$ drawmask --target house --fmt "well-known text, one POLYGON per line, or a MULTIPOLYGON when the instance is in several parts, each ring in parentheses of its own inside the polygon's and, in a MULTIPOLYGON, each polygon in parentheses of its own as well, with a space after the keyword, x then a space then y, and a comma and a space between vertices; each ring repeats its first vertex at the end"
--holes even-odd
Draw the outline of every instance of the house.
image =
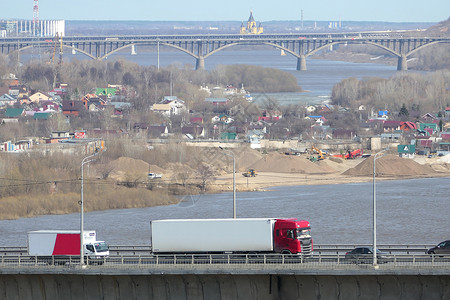
POLYGON ((194 138, 195 139, 200 137, 204 137, 205 131, 204 133, 204 128, 200 126, 183 126, 181 129, 182 133, 190 138, 194 138))
POLYGON ((15 75, 16 74, 8 73, 10 74, 3 75, 1 78, 2 81, 4 85, 9 86, 14 86, 19 84, 19 80, 18 79, 15 75))
POLYGON ((76 100, 63 100, 62 103, 62 111, 64 115, 66 115, 79 116, 80 112, 84 110, 85 110, 84 104, 82 101, 76 100))
POLYGON ((378 113, 378 117, 386 119, 388 118, 388 113, 390 113, 386 110, 382 111, 379 111, 378 113))
POLYGON ((427 135, 431 135, 438 130, 438 124, 434 123, 419 123, 419 128, 417 129, 421 132, 426 132, 427 135))
POLYGON ((135 131, 144 131, 148 130, 150 125, 148 124, 150 123, 142 122, 136 122, 135 124, 134 122, 133 129, 135 131))
POLYGON ((238 92, 238 88, 234 87, 231 85, 227 85, 224 90, 223 93, 226 95, 236 95, 238 92))
POLYGON ((57 103, 53 101, 42 101, 39 103, 41 107, 37 110, 39 111, 48 112, 56 112, 60 111, 60 105, 57 103))
POLYGON ((407 121, 405 122, 401 122, 400 126, 400 130, 406 131, 410 131, 417 130, 417 125, 413 122, 407 121))
POLYGON ((86 109, 90 111, 99 111, 104 109, 107 102, 106 96, 100 96, 93 94, 85 94, 87 95, 83 96, 81 100, 86 109))
POLYGON ((5 116, 8 118, 19 118, 21 116, 25 116, 26 114, 25 110, 22 108, 7 108, 5 112, 5 116))
POLYGON ((223 122, 221 123, 229 124, 235 120, 223 114, 220 115, 216 116, 214 116, 211 120, 211 122, 214 123, 223 122))
POLYGON ((122 116, 124 111, 131 108, 131 103, 127 102, 109 102, 106 107, 107 109, 112 108, 112 112, 111 115, 116 116, 122 116))
POLYGON ((16 98, 16 99, 20 99, 27 98, 29 94, 29 91, 27 86, 23 85, 11 85, 10 87, 9 85, 9 90, 8 94, 16 98))
POLYGON ((28 97, 28 103, 38 103, 41 101, 48 101, 52 100, 51 96, 48 95, 44 93, 40 92, 36 92, 28 97))
POLYGON ((59 87, 53 89, 47 93, 50 96, 54 98, 62 99, 66 94, 67 96, 68 90, 68 85, 66 84, 60 84, 59 87))
POLYGON ((149 135, 152 137, 164 137, 168 135, 168 130, 167 126, 163 125, 150 125, 148 129, 149 135))
POLYGON ((175 96, 165 96, 161 102, 157 104, 153 104, 151 108, 154 111, 163 115, 167 116, 178 115, 182 113, 182 112, 186 110, 185 103, 183 100, 179 99, 175 96))
POLYGON ((203 118, 201 117, 191 117, 190 119, 190 123, 193 124, 203 124, 203 118))
POLYGON ((209 97, 211 98, 205 98, 205 102, 215 105, 224 105, 228 104, 229 99, 227 98, 213 98, 209 97))
POLYGON ((427 114, 422 115, 420 118, 421 121, 427 123, 431 123, 436 120, 439 119, 433 115, 429 113, 425 113, 427 114))
POLYGON ((101 95, 105 96, 110 99, 111 98, 116 95, 116 88, 114 87, 108 87, 104 88, 96 88, 95 93, 95 94, 100 96, 101 95))
POLYGON ((382 127, 383 125, 383 132, 393 132, 399 130, 400 130, 402 121, 386 120, 385 122, 384 120, 382 127))
POLYGON ((343 129, 335 129, 332 135, 334 139, 352 139, 356 136, 356 132, 355 130, 343 129))
POLYGON ((267 121, 265 122, 273 121, 277 121, 282 118, 282 114, 280 111, 272 110, 264 110, 261 115, 262 116, 258 116, 258 121, 267 121))
POLYGON ((446 107, 445 109, 445 113, 444 113, 446 118, 449 118, 450 116, 450 107, 446 107))
POLYGON ((222 132, 220 136, 220 139, 223 140, 236 140, 237 138, 237 133, 233 132, 222 132))
POLYGON ((33 119, 36 120, 48 120, 50 118, 51 114, 50 112, 35 112, 33 116, 33 119))
POLYGON ((7 106, 13 106, 16 101, 16 99, 12 96, 8 94, 4 94, 0 96, 0 108, 7 106))

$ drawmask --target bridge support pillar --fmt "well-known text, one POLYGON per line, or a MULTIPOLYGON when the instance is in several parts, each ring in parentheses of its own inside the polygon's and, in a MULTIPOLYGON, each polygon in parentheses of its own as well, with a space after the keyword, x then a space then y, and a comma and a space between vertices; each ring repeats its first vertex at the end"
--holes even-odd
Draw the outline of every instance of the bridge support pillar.
POLYGON ((199 70, 204 70, 205 68, 205 63, 204 58, 205 57, 201 56, 196 59, 196 68, 194 69, 199 70))
POLYGON ((306 56, 304 55, 299 55, 301 56, 297 58, 297 70, 300 71, 306 71, 307 69, 306 60, 306 56))
POLYGON ((400 71, 404 71, 408 70, 407 65, 407 58, 405 54, 400 54, 402 55, 398 57, 398 61, 397 70, 400 71))
POLYGON ((137 54, 135 49, 135 45, 132 45, 131 48, 131 55, 136 55, 137 54))

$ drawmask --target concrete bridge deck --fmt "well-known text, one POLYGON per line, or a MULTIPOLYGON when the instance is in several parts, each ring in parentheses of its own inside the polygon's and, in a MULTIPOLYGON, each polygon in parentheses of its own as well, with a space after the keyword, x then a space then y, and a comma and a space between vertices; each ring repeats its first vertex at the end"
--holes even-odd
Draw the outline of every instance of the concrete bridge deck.
POLYGON ((216 266, 188 266, 165 266, 136 268, 108 267, 98 266, 82 268, 78 266, 60 266, 29 268, 0 268, 0 299, 180 299, 315 299, 432 299, 450 299, 450 268, 399 268, 395 269, 387 268, 374 269, 371 265, 356 266, 350 270, 334 269, 314 269, 296 268, 292 266, 262 266, 236 266, 230 267, 216 266))

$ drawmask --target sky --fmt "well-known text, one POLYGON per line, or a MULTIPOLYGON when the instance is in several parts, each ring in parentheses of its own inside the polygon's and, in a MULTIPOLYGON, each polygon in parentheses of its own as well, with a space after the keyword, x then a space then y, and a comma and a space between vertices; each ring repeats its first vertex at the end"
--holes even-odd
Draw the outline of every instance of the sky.
MULTIPOLYGON (((128 20, 161 21, 247 21, 250 11, 252 11, 256 22, 301 20, 301 14, 303 10, 303 21, 372 21, 395 22, 439 22, 448 19, 450 15, 450 0, 371 0, 318 0, 298 1, 286 0, 281 2, 270 0, 230 0, 226 1, 204 0, 169 0, 150 1, 146 0, 73 0, 39 0, 39 19, 90 20, 128 20)), ((1 0, 0 5, 0 19, 33 19, 33 12, 34 0, 1 0)))

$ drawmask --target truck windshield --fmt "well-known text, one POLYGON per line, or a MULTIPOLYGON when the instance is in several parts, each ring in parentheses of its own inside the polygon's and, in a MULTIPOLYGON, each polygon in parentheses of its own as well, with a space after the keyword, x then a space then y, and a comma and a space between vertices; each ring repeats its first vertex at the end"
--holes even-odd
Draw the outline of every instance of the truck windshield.
POLYGON ((97 252, 101 252, 108 251, 108 245, 104 242, 98 242, 100 243, 95 243, 95 248, 97 252))
POLYGON ((297 239, 311 238, 311 235, 310 228, 300 228, 302 229, 297 229, 296 233, 297 239))

